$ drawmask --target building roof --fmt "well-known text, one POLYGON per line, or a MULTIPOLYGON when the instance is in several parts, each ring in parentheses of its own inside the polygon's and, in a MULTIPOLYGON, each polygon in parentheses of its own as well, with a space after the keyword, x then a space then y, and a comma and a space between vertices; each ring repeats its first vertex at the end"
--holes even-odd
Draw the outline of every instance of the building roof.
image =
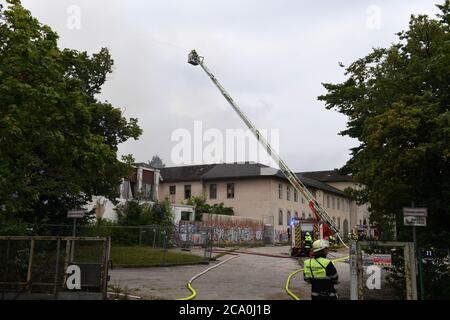
POLYGON ((211 168, 216 165, 212 164, 213 165, 197 165, 187 166, 171 167, 161 168, 160 171, 161 175, 165 182, 177 182, 196 181, 201 180, 203 175, 211 169, 211 168))
POLYGON ((347 197, 347 195, 342 191, 323 182, 310 178, 304 176, 300 173, 296 173, 296 174, 299 178, 305 185, 305 186, 323 190, 332 193, 347 197))
POLYGON ((338 170, 334 168, 334 170, 319 171, 305 172, 301 172, 300 174, 305 177, 309 178, 323 182, 352 182, 354 181, 352 176, 350 175, 344 175, 340 174, 338 170))
MULTIPOLYGON (((165 182, 181 182, 207 180, 234 179, 257 178, 273 177, 279 179, 286 180, 285 176, 280 170, 257 163, 232 163, 228 164, 222 164, 200 165, 173 167, 164 168, 160 169, 162 177, 165 182)), ((344 192, 325 183, 311 178, 302 174, 297 174, 300 180, 309 188, 320 189, 331 193, 338 194, 342 196, 346 196, 344 192)))

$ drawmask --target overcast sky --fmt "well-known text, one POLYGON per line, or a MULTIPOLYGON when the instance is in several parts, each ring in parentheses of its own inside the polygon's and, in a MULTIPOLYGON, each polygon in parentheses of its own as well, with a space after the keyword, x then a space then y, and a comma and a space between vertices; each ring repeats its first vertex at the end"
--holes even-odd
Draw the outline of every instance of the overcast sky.
POLYGON ((170 141, 174 129, 183 128, 193 131, 194 121, 202 121, 204 130, 211 128, 226 129, 245 128, 243 124, 199 67, 195 68, 186 62, 188 52, 194 48, 204 57, 208 66, 259 128, 280 130, 280 153, 294 171, 324 170, 340 167, 349 159, 349 149, 358 143, 337 133, 346 127, 346 118, 334 111, 327 111, 322 102, 317 101, 317 96, 324 93, 321 82, 339 82, 345 79, 338 62, 348 64, 370 52, 372 47, 385 47, 396 41, 395 32, 406 29, 411 14, 423 13, 434 15, 437 11, 434 5, 440 1, 413 0, 377 1, 353 0, 289 1, 199 0, 181 1, 159 0, 22 0, 23 4, 42 22, 51 26, 61 37, 58 45, 92 53, 103 47, 109 48, 115 61, 114 72, 105 84, 101 98, 122 109, 126 117, 137 117, 144 132, 139 140, 127 142, 120 147, 120 154, 132 153, 138 161, 146 161, 156 154, 160 155, 167 164, 171 165, 171 151, 177 142, 170 141), (80 10, 80 28, 68 28, 68 23, 73 27, 72 15, 66 10, 75 4, 80 10))

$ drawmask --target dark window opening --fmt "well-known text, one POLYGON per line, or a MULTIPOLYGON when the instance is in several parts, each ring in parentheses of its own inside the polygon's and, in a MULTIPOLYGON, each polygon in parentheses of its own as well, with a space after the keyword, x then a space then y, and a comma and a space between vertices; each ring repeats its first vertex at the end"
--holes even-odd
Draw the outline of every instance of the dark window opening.
POLYGON ((191 185, 185 185, 184 188, 184 198, 187 199, 191 198, 191 185))
POLYGON ((209 195, 210 199, 217 199, 217 184, 210 184, 210 186, 209 195))
POLYGON ((227 198, 229 198, 230 199, 235 197, 235 187, 234 183, 228 183, 227 186, 227 198))

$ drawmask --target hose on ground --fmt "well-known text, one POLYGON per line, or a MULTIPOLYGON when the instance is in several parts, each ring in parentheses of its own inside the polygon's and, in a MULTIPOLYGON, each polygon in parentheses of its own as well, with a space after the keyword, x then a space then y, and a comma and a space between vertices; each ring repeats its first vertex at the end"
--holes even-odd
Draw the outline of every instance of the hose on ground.
POLYGON ((214 269, 233 259, 239 257, 237 256, 233 256, 213 266, 208 268, 200 273, 194 276, 189 280, 187 284, 187 288, 191 291, 191 295, 187 297, 178 299, 176 300, 193 300, 197 295, 197 293, 195 289, 193 288, 192 283, 194 280, 205 274, 213 269, 214 269))
MULTIPOLYGON (((290 256, 286 256, 273 254, 257 253, 259 252, 240 250, 233 250, 232 252, 236 253, 245 254, 255 255, 260 256, 278 258, 285 258, 292 259, 292 257, 290 256)), ((229 254, 230 251, 223 250, 219 249, 214 249, 213 252, 216 253, 225 253, 229 254)))
MULTIPOLYGON (((303 268, 302 268, 292 272, 288 277, 285 286, 285 290, 288 295, 295 300, 300 300, 300 298, 293 293, 289 288, 290 280, 291 282, 292 277, 299 273, 303 271, 303 268)), ((349 259, 349 255, 345 257, 339 258, 332 260, 333 264, 334 263, 342 261, 349 259)))

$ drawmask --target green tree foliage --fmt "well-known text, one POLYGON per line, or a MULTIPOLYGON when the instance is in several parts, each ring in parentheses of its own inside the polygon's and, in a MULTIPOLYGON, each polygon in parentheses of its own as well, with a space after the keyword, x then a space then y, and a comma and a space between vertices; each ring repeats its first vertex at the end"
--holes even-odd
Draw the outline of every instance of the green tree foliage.
POLYGON ((402 227, 401 208, 414 202, 416 206, 423 206, 429 209, 428 227, 420 230, 420 245, 434 244, 439 247, 450 246, 450 134, 449 85, 450 75, 449 0, 445 0, 445 4, 438 6, 442 12, 435 18, 421 15, 411 17, 409 30, 398 33, 399 41, 388 48, 376 48, 367 56, 356 61, 346 68, 347 81, 338 84, 324 83, 327 93, 318 98, 325 102, 327 109, 335 109, 349 118, 347 129, 340 134, 359 139, 360 145, 352 150, 352 157, 341 171, 351 174, 367 188, 356 193, 360 202, 371 202, 371 220, 384 227, 392 217, 397 217, 397 224, 400 229, 400 238, 410 240, 410 230, 402 227))
POLYGON ((152 159, 147 163, 152 167, 158 169, 165 168, 166 166, 161 158, 157 155, 156 155, 152 157, 152 159))
POLYGON ((172 211, 170 207, 170 203, 166 200, 152 204, 135 200, 130 200, 126 202, 117 205, 115 209, 118 219, 117 224, 120 226, 141 226, 150 225, 169 226, 173 225, 173 218, 172 211))
POLYGON ((185 201, 185 204, 195 206, 195 221, 201 221, 203 213, 207 213, 223 215, 234 215, 234 210, 230 207, 225 207, 223 203, 218 204, 210 205, 206 202, 206 198, 203 196, 193 196, 185 201))
MULTIPOLYGON (((67 209, 82 205, 91 200, 92 195, 101 195, 114 200, 118 194, 117 187, 130 168, 128 164, 117 159, 117 149, 119 144, 131 138, 137 139, 141 133, 136 119, 127 119, 123 117, 121 110, 96 98, 113 66, 113 61, 107 49, 92 55, 74 50, 57 48, 57 34, 31 16, 30 12, 23 8, 19 0, 8 0, 8 6, 1 12, 0 20, 0 220, 20 220, 33 223, 47 221, 56 223, 64 220, 67 209)), ((131 157, 127 157, 128 162, 132 161, 131 157)))

